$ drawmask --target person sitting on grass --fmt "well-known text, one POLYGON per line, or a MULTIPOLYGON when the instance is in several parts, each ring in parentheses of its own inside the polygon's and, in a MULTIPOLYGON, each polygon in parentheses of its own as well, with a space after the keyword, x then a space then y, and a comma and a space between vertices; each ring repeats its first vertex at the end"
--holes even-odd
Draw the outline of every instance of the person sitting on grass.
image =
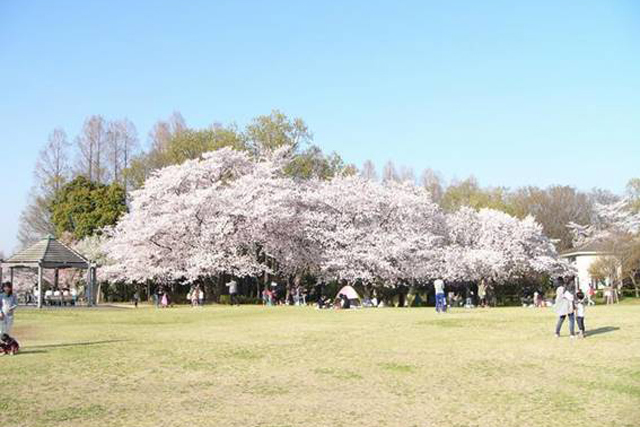
POLYGON ((351 307, 351 302, 347 296, 348 295, 342 294, 341 295, 341 300, 342 308, 345 309, 350 309, 351 307))

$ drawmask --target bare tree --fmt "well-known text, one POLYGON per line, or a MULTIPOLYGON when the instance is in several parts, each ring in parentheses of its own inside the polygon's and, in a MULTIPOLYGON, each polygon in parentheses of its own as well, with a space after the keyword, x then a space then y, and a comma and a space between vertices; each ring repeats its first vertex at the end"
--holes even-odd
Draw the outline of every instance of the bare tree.
POLYGON ((420 178, 420 182, 421 186, 427 190, 431 195, 432 200, 437 203, 441 200, 444 193, 442 182, 442 179, 439 173, 436 172, 429 168, 426 168, 422 173, 420 178))
POLYGON ((406 166, 402 166, 399 173, 398 180, 401 182, 408 182, 410 183, 415 184, 415 174, 412 168, 406 166))
POLYGON ((635 212, 640 212, 640 178, 633 178, 628 181, 626 188, 626 195, 629 199, 631 203, 631 209, 635 212))
POLYGON ((106 136, 108 157, 113 181, 122 184, 126 191, 127 185, 127 174, 130 164, 132 156, 137 148, 138 144, 137 131, 135 125, 127 118, 119 120, 108 122, 106 136))
POLYGON ((107 171, 104 163, 106 139, 105 121, 101 115, 93 115, 85 120, 81 134, 76 139, 76 143, 78 151, 77 173, 87 176, 87 179, 98 182, 103 182, 107 181, 107 171))
POLYGON ((39 191, 45 196, 55 195, 69 178, 70 171, 68 154, 69 148, 66 132, 60 128, 56 128, 50 134, 47 142, 45 146, 40 152, 35 166, 34 175, 39 191))
POLYGON ((160 120, 155 123, 149 134, 149 139, 151 143, 151 151, 163 154, 168 148, 170 140, 176 135, 188 129, 186 123, 180 112, 174 111, 167 120, 160 120))
POLYGON ((45 145, 39 154, 34 171, 35 184, 29 195, 27 206, 22 213, 19 221, 18 240, 23 247, 36 241, 48 234, 53 234, 54 230, 49 209, 49 205, 70 177, 69 152, 70 145, 64 130, 60 128, 56 128, 51 132, 45 145))
POLYGON ((399 176, 397 172, 394 164, 392 161, 388 161, 385 165, 383 169, 382 180, 384 182, 397 181, 399 180, 399 176))
POLYGON ((509 206, 512 213, 520 217, 532 214, 543 227, 546 235, 558 241, 557 246, 560 251, 571 248, 573 239, 570 229, 566 226, 568 223, 587 224, 592 220, 593 210, 593 204, 588 195, 568 186, 553 186, 546 189, 542 189, 535 187, 523 187, 510 194, 509 206))
POLYGON ((49 208, 50 199, 45 197, 35 188, 30 192, 28 204, 21 214, 19 221, 18 236, 18 240, 21 247, 25 247, 36 242, 46 235, 54 234, 54 227, 51 220, 51 214, 49 208))
POLYGON ((376 168, 374 164, 371 160, 366 160, 363 164, 361 172, 360 171, 360 176, 365 179, 371 181, 377 181, 378 178, 376 168))
POLYGON ((619 195, 615 194, 608 190, 597 188, 593 188, 588 194, 589 200, 594 204, 611 204, 617 202, 621 199, 619 195))

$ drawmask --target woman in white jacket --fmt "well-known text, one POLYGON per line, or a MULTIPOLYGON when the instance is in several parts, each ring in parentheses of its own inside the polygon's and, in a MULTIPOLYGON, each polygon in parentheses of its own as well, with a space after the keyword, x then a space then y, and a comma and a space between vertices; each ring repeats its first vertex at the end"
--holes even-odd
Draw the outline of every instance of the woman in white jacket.
POLYGON ((15 309, 17 308, 17 301, 16 297, 13 293, 13 288, 11 283, 4 283, 2 286, 2 293, 0 293, 0 333, 3 334, 11 335, 13 327, 15 309))
POLYGON ((556 325, 555 336, 559 337, 562 326, 564 321, 567 316, 569 317, 569 326, 571 339, 575 334, 575 321, 573 296, 570 292, 565 290, 564 286, 559 286, 556 291, 556 296, 554 309, 559 317, 556 325))

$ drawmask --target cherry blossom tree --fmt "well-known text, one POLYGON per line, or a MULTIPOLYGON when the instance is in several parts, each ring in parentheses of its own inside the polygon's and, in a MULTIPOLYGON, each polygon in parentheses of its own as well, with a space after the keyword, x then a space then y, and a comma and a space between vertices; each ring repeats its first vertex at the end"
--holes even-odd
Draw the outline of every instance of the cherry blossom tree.
POLYGON ((115 261, 108 271, 118 271, 130 279, 141 280, 154 278, 194 280, 223 273, 241 277, 258 275, 270 269, 264 261, 265 255, 276 257, 280 265, 290 270, 308 263, 310 258, 296 217, 297 205, 303 197, 304 189, 282 174, 289 150, 276 150, 266 158, 255 160, 247 153, 225 148, 205 155, 202 160, 191 160, 177 166, 170 166, 159 171, 147 181, 143 187, 132 194, 131 210, 113 230, 111 239, 106 245, 109 256, 115 261))
POLYGON ((393 182, 379 183, 359 177, 339 177, 321 185, 315 195, 317 208, 313 213, 309 228, 323 249, 321 269, 326 277, 350 281, 379 282, 392 285, 401 280, 425 278, 436 274, 441 259, 439 251, 444 242, 445 221, 443 215, 424 190, 407 183, 401 184, 393 182))
MULTIPOLYGON (((132 193, 130 212, 124 216, 112 232, 111 238, 105 245, 107 254, 114 261, 111 270, 131 280, 161 279, 174 280, 194 277, 209 268, 214 268, 208 273, 213 274, 221 270, 231 270, 228 248, 234 236, 214 241, 212 233, 217 233, 215 237, 231 234, 233 230, 222 217, 209 216, 222 208, 222 189, 240 176, 251 172, 254 166, 247 154, 229 149, 222 149, 208 154, 201 160, 190 160, 182 164, 161 169, 148 179, 142 188, 132 193), (204 246, 208 238, 210 245, 204 246), (199 255, 193 260, 194 252, 199 255)), ((232 261, 236 269, 247 268, 246 257, 239 253, 232 261)))
POLYGON ((556 249, 552 243, 544 234, 540 226, 531 215, 521 220, 502 212, 490 209, 482 209, 478 211, 465 207, 447 217, 449 240, 445 254, 446 278, 455 281, 477 281, 483 278, 500 282, 534 273, 563 274, 569 266, 558 260, 556 249))
POLYGON ((105 241, 100 244, 105 256, 103 272, 112 278, 140 281, 148 280, 191 281, 223 274, 241 277, 276 273, 291 277, 305 272, 327 280, 341 280, 393 286, 405 282, 425 282, 438 277, 468 281, 491 278, 502 281, 530 273, 549 273, 560 267, 555 249, 533 218, 518 219, 494 210, 465 208, 447 215, 432 201, 429 191, 410 182, 379 182, 357 176, 337 176, 329 180, 295 180, 283 172, 292 154, 287 146, 257 156, 227 148, 205 154, 202 158, 159 170, 145 182, 144 186, 132 193, 130 210, 112 230, 105 230, 105 241))

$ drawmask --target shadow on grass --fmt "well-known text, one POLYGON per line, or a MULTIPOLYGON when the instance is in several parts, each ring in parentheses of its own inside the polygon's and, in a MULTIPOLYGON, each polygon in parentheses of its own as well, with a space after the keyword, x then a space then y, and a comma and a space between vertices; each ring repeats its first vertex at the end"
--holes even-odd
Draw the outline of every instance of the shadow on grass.
POLYGON ((620 329, 619 327, 614 327, 609 326, 605 327, 601 327, 596 329, 586 331, 585 336, 587 337, 600 334, 616 331, 620 329))
POLYGON ((47 351, 45 350, 34 350, 24 349, 26 350, 21 349, 18 354, 20 355, 27 354, 34 354, 43 353, 47 353, 47 351))
POLYGON ((128 340, 110 340, 92 341, 84 342, 66 343, 58 344, 36 345, 27 347, 24 351, 21 351, 21 353, 34 352, 29 350, 36 349, 54 349, 61 348, 80 347, 96 345, 124 342, 128 340))

